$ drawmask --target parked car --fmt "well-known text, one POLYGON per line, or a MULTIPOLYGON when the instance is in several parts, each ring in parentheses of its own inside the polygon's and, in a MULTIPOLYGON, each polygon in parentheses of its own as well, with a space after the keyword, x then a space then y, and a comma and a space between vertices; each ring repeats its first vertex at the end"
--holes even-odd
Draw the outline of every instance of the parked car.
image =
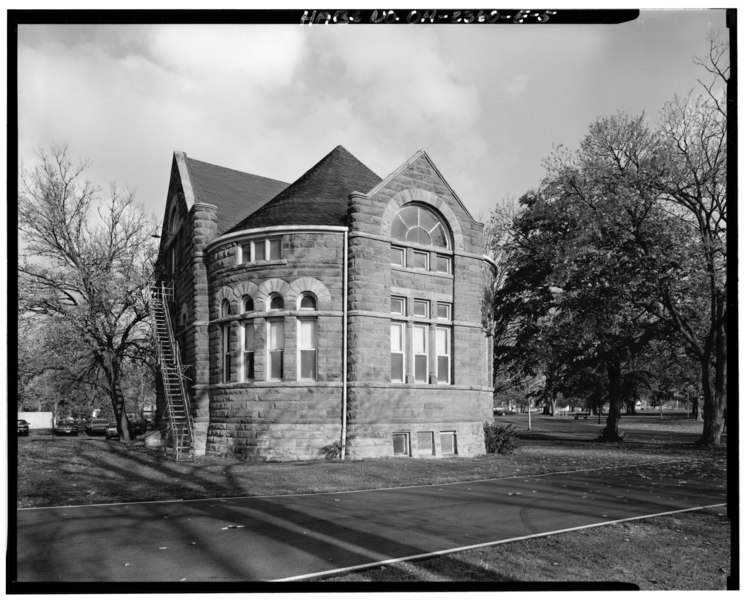
POLYGON ((17 422, 17 436, 29 436, 29 424, 26 420, 18 419, 17 422))
POLYGON ((89 435, 106 435, 106 431, 109 424, 109 420, 102 418, 93 418, 88 423, 85 428, 85 432, 89 435))
POLYGON ((147 420, 141 417, 136 417, 129 420, 130 426, 131 435, 134 437, 146 433, 148 428, 148 424, 147 420))
POLYGON ((107 425, 105 433, 105 437, 107 440, 112 439, 119 439, 119 432, 116 423, 112 422, 107 425))
POLYGON ((78 436, 79 429, 77 424, 74 419, 70 418, 65 418, 57 421, 57 423, 53 431, 54 435, 67 435, 78 436))

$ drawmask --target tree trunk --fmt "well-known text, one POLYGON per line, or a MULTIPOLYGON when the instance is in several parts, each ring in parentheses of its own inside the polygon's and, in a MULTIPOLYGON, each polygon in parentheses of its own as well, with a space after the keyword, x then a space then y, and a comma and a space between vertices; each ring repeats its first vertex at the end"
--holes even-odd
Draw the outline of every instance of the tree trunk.
POLYGON ((608 365, 608 383, 609 391, 608 395, 609 401, 609 412, 606 421, 606 425, 601 434, 600 441, 611 442, 622 442, 623 438, 619 434, 618 427, 621 415, 621 370, 618 364, 608 365))
POLYGON ((120 436, 123 441, 127 442, 131 441, 130 434, 129 421, 126 413, 125 404, 125 399, 119 381, 115 380, 110 389, 112 404, 120 436))
POLYGON ((107 356, 105 362, 105 371, 107 379, 112 406, 120 437, 123 441, 127 442, 131 441, 130 434, 129 421, 126 414, 124 393, 121 388, 119 366, 111 356, 107 356))
MULTIPOLYGON (((703 408, 704 422, 702 436, 697 442, 698 445, 712 446, 720 444, 725 423, 726 409, 726 343, 724 327, 724 315, 723 320, 716 330, 716 337, 714 347, 714 362, 708 352, 702 360, 702 383, 704 398, 703 408)), ((722 300, 718 300, 719 312, 721 313, 722 300)))

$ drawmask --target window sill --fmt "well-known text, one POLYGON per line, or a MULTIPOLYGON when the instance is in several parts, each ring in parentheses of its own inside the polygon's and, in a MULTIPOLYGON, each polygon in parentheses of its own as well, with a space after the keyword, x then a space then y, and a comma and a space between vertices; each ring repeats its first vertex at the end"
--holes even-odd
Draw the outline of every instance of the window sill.
POLYGON ((438 277, 446 279, 454 279, 454 274, 441 272, 414 268, 410 267, 405 267, 395 264, 391 264, 391 271, 399 271, 407 273, 412 273, 438 277))
POLYGON ((250 262, 241 263, 234 266, 236 267, 259 267, 276 266, 280 266, 287 265, 288 262, 287 259, 274 259, 276 260, 257 261, 249 263, 250 262))

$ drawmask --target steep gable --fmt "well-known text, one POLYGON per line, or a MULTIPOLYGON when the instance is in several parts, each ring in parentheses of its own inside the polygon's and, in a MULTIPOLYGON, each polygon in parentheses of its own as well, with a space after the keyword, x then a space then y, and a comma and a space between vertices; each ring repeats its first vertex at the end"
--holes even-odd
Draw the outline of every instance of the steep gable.
POLYGON ((455 249, 476 254, 482 253, 483 247, 482 233, 483 225, 475 220, 425 151, 420 150, 363 196, 369 199, 370 209, 365 201, 356 203, 352 210, 361 212, 361 217, 355 225, 361 230, 373 234, 388 237, 391 233, 391 226, 396 213, 406 204, 413 202, 431 205, 446 220, 452 235, 455 249), (371 210, 369 217, 363 215, 371 210))
POLYGON ((211 204, 217 206, 217 231, 219 235, 227 231, 238 222, 254 212, 287 187, 287 183, 215 165, 184 156, 186 165, 194 197, 194 202, 211 204))
POLYGON ((366 195, 372 197, 386 187, 394 182, 402 183, 402 182, 415 184, 441 196, 451 196, 467 217, 474 223, 479 224, 469 212, 459 197, 425 151, 421 149, 397 169, 390 174, 366 195))
POLYGON ((348 209, 348 195, 355 191, 368 190, 379 183, 381 179, 343 147, 339 145, 298 179, 286 188, 270 201, 232 228, 231 232, 250 228, 285 225, 326 225, 337 226, 344 225, 348 209))

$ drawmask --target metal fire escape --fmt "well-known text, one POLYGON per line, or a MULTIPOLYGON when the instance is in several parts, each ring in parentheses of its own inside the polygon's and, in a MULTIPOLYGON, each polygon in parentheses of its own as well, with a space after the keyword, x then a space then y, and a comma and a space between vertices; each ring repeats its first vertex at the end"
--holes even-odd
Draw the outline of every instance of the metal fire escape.
POLYGON ((157 354, 163 385, 166 407, 164 414, 167 424, 167 443, 173 447, 176 461, 194 458, 194 428, 189 399, 185 383, 186 377, 180 361, 180 353, 174 334, 168 308, 168 301, 173 299, 173 290, 162 284, 151 288, 150 311, 153 321, 157 354))

